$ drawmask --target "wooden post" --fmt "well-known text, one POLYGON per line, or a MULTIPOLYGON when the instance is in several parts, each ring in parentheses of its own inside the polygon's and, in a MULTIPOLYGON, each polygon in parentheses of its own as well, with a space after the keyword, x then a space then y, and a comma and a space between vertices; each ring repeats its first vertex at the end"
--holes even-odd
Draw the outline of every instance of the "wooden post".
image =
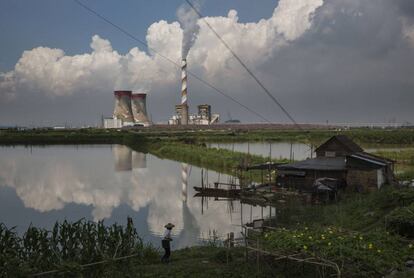
POLYGON ((242 231, 244 227, 243 235, 244 237, 245 251, 245 259, 247 263, 248 261, 248 249, 247 234, 247 228, 242 226, 242 231))
POLYGON ((230 240, 230 236, 231 235, 227 234, 227 242, 226 246, 227 244, 226 248, 227 246, 226 251, 226 262, 228 266, 229 260, 229 256, 228 251, 229 253, 230 240))
POLYGON ((231 232, 230 235, 230 247, 234 247, 234 232, 231 232))
POLYGON ((260 254, 259 249, 260 251, 259 242, 259 238, 257 238, 257 247, 256 245, 257 251, 257 273, 259 276, 260 270, 260 265, 259 258, 260 254))

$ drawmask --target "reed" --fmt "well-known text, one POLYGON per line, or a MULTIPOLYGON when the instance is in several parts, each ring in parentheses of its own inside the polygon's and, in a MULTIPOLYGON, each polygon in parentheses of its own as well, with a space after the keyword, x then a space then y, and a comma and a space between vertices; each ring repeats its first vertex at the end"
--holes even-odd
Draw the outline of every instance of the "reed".
MULTIPOLYGON (((61 223, 56 223, 51 231, 31 226, 27 230, 22 236, 18 235, 14 228, 9 229, 4 224, 0 224, 0 277, 18 277, 52 270, 65 271, 71 273, 78 273, 82 271, 82 265, 98 262, 107 261, 122 257, 134 255, 134 264, 141 264, 158 257, 158 251, 150 245, 144 243, 138 234, 131 218, 128 218, 127 225, 123 226, 116 224, 105 226, 103 221, 95 222, 82 220, 72 223, 65 221, 61 223)), ((97 275, 108 270, 108 264, 100 264, 88 270, 89 274, 97 275)), ((125 262, 114 264, 110 267, 124 267, 130 264, 127 259, 125 262)))

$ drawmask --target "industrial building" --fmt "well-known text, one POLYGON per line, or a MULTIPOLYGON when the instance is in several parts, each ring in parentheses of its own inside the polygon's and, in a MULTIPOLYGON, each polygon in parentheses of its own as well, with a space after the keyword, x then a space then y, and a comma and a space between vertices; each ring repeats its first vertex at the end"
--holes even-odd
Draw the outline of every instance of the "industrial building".
POLYGON ((120 128, 130 126, 147 126, 152 125, 150 121, 147 114, 146 103, 146 93, 132 93, 132 91, 127 91, 114 91, 115 103, 114 111, 112 118, 103 118, 103 124, 104 128, 120 128))
POLYGON ((198 114, 189 114, 188 98, 187 77, 187 63, 186 59, 183 59, 181 69, 181 104, 175 106, 176 114, 171 117, 168 122, 169 125, 208 125, 220 122, 219 121, 219 114, 211 114, 211 106, 207 104, 198 105, 198 114))
POLYGON ((185 124, 192 125, 210 125, 219 122, 219 118, 220 118, 219 114, 211 114, 211 106, 207 104, 198 105, 198 113, 189 115, 185 114, 188 110, 183 109, 182 105, 176 105, 176 115, 172 116, 169 121, 169 125, 185 125, 182 120, 187 117, 187 123, 185 124))

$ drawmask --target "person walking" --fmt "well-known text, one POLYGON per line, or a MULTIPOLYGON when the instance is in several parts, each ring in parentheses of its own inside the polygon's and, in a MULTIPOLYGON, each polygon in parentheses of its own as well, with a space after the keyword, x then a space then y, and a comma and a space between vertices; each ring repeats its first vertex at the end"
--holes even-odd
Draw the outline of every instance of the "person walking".
POLYGON ((164 263, 168 263, 169 261, 170 253, 171 255, 170 241, 172 241, 171 232, 172 228, 173 228, 176 226, 171 223, 169 223, 164 226, 166 228, 162 241, 162 248, 164 249, 165 253, 161 260, 164 263))

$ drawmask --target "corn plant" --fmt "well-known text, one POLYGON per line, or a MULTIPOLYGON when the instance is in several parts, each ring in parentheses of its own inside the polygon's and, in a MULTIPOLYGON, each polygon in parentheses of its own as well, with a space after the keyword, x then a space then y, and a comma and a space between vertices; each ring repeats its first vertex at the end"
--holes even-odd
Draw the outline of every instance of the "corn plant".
MULTIPOLYGON (((71 223, 65 220, 61 223, 56 222, 51 231, 30 226, 20 238, 13 228, 9 229, 4 225, 0 223, 0 277, 16 276, 36 273, 53 269, 63 269, 70 272, 82 270, 81 265, 97 262, 107 261, 116 258, 132 255, 136 255, 139 259, 138 262, 146 256, 154 254, 155 249, 148 245, 144 245, 135 228, 132 219, 128 218, 126 227, 116 224, 109 226, 105 226, 103 221, 97 222, 86 221, 82 219, 76 222, 71 223)), ((93 271, 87 273, 96 275, 104 273, 106 265, 102 264, 93 268, 93 271)), ((117 263, 118 267, 124 266, 130 263, 126 262, 117 263)))

